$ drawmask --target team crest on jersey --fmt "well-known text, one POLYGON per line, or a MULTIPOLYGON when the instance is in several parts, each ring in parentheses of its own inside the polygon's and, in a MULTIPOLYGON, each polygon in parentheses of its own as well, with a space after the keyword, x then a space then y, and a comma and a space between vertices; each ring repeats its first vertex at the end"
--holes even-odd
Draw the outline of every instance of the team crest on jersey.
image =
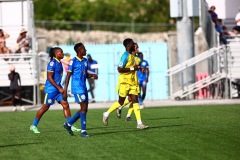
POLYGON ((85 95, 81 95, 81 99, 84 100, 86 99, 86 96, 85 95))
POLYGON ((48 99, 48 103, 52 103, 52 100, 50 99, 48 99))
POLYGON ((71 60, 69 63, 69 65, 72 65, 73 61, 71 60))
POLYGON ((85 67, 87 67, 87 63, 86 62, 84 63, 85 67))
POLYGON ((50 62, 50 66, 53 66, 54 64, 54 62, 50 62))

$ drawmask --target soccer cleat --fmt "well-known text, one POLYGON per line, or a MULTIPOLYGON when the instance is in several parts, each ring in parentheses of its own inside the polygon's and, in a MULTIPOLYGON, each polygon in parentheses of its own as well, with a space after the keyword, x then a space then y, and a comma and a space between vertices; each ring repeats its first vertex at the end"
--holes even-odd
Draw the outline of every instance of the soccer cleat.
POLYGON ((72 126, 71 129, 73 132, 80 132, 82 130, 80 129, 79 129, 74 126, 72 126))
POLYGON ((132 120, 131 117, 126 117, 125 121, 131 121, 132 120))
POLYGON ((89 137, 91 136, 86 133, 88 132, 83 132, 79 135, 82 137, 89 137))
POLYGON ((119 118, 120 120, 121 116, 121 112, 122 110, 121 109, 117 109, 116 111, 118 119, 119 118))
POLYGON ((21 106, 21 110, 24 111, 25 111, 25 110, 24 106, 21 106))
POLYGON ((105 117, 103 112, 103 125, 106 126, 108 125, 108 117, 105 117))
POLYGON ((31 131, 34 131, 32 132, 37 134, 40 133, 38 130, 36 126, 31 125, 30 128, 31 131))
POLYGON ((72 129, 71 131, 71 126, 70 126, 66 123, 64 123, 63 126, 68 132, 70 135, 74 135, 72 129))
POLYGON ((12 111, 14 112, 17 111, 17 107, 13 107, 12 111))
POLYGON ((143 130, 141 129, 147 129, 149 127, 143 124, 139 124, 138 126, 137 124, 137 129, 143 130))

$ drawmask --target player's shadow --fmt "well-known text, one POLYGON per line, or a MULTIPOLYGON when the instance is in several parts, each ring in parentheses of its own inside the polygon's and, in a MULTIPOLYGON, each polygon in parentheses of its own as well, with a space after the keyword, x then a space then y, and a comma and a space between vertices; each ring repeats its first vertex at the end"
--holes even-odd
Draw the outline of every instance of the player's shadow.
POLYGON ((170 119, 180 119, 184 117, 159 117, 157 118, 148 118, 143 120, 162 120, 167 119, 165 120, 170 119))
POLYGON ((0 145, 0 148, 11 147, 20 146, 29 145, 38 144, 41 142, 36 142, 38 143, 29 143, 15 144, 10 144, 4 145, 0 145))
POLYGON ((181 127, 189 125, 190 124, 181 124, 177 125, 173 125, 157 126, 149 127, 149 128, 142 130, 130 128, 128 130, 127 128, 124 130, 111 131, 107 132, 97 133, 92 133, 91 136, 104 135, 118 133, 130 132, 134 132, 145 131, 153 129, 158 129, 168 127, 181 127))
POLYGON ((109 127, 105 126, 100 126, 102 127, 91 127, 86 130, 90 130, 101 129, 112 128, 119 128, 119 126, 113 126, 109 127))

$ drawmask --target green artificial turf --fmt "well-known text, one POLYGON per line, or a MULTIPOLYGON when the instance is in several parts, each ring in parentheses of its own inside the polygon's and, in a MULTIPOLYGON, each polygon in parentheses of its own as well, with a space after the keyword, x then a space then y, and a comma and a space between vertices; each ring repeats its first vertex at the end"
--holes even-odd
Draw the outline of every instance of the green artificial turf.
MULTIPOLYGON (((212 159, 219 160, 238 160, 240 156, 240 106, 234 105, 219 105, 217 106, 204 106, 172 107, 146 108, 141 111, 144 124, 149 125, 150 128, 146 130, 137 130, 135 116, 132 116, 133 121, 127 122, 124 119, 128 109, 123 110, 122 119, 118 119, 115 112, 110 115, 109 121, 109 125, 106 127, 102 125, 102 113, 107 109, 90 109, 87 118, 87 131, 91 137, 89 138, 81 138, 78 133, 71 137, 62 126, 65 121, 61 110, 57 111, 49 110, 42 118, 38 126, 40 134, 33 134, 29 129, 37 111, 15 112, 4 112, 0 113, 0 160, 68 160, 73 160, 77 159, 84 160, 88 159, 91 160, 103 159, 108 160, 170 160, 208 160, 212 159)), ((79 120, 76 124, 78 128, 80 124, 79 120)), ((77 110, 71 110, 73 115, 77 110)))

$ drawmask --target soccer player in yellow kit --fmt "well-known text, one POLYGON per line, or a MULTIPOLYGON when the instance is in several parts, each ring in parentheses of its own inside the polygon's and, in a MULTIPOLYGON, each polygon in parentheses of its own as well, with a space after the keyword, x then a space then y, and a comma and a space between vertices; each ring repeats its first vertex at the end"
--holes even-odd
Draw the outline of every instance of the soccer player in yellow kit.
POLYGON ((145 129, 149 127, 147 126, 146 126, 142 123, 141 118, 140 110, 138 102, 138 94, 139 88, 135 81, 136 81, 136 72, 138 69, 138 65, 135 64, 135 59, 133 54, 131 54, 134 49, 134 43, 132 39, 128 38, 123 41, 123 45, 125 46, 126 50, 122 55, 120 61, 118 68, 119 73, 120 73, 118 81, 117 91, 119 95, 119 100, 112 105, 108 110, 108 111, 103 113, 103 123, 106 127, 108 124, 108 120, 109 114, 124 104, 124 101, 128 95, 130 97, 133 104, 133 107, 134 111, 137 121, 137 129, 145 129))
MULTIPOLYGON (((133 109, 133 103, 131 103, 131 98, 129 97, 127 98, 126 98, 123 105, 116 110, 117 112, 117 117, 120 118, 121 118, 121 109, 127 105, 130 104, 129 107, 128 112, 126 117, 126 121, 131 121, 131 117, 130 117, 132 113, 133 109)), ((135 57, 134 58, 135 64, 139 66, 141 61, 141 59, 136 55, 139 51, 139 49, 137 48, 139 48, 137 43, 134 43, 134 51, 132 51, 132 53, 135 57)), ((138 81, 137 72, 135 72, 136 76, 135 77, 135 86, 136 84, 139 88, 138 81)), ((138 90, 138 94, 140 94, 140 87, 138 90)))

